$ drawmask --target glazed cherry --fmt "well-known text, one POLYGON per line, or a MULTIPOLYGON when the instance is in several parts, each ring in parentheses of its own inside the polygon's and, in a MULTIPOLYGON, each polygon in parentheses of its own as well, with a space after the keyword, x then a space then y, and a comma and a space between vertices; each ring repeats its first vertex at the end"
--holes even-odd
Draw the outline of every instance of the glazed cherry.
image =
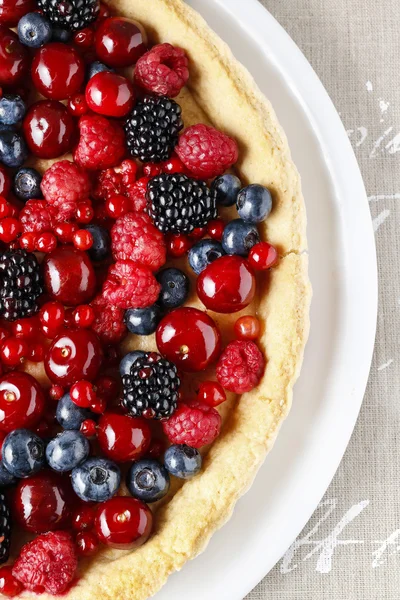
POLYGON ((64 386, 70 386, 83 379, 91 381, 95 379, 101 366, 103 355, 102 347, 98 338, 92 330, 86 329, 76 329, 56 337, 51 345, 45 358, 45 369, 47 374, 51 381, 64 386))
POLYGON ((54 230, 56 234, 59 241, 63 244, 67 244, 73 242, 73 237, 75 233, 79 228, 77 224, 72 222, 63 222, 65 223, 60 223, 56 226, 54 230))
MULTIPOLYGON (((7 203, 5 196, 7 196, 11 189, 11 179, 9 174, 7 170, 4 166, 0 165, 0 195, 2 202, 7 203)), ((1 219, 2 218, 9 215, 7 210, 7 214, 3 214, 4 210, 0 214, 1 219)))
POLYGON ((257 270, 267 270, 277 264, 279 258, 277 249, 273 246, 266 242, 260 242, 251 248, 249 253, 248 260, 252 267, 257 270))
POLYGON ((226 401, 226 394, 222 386, 218 382, 212 381, 203 381, 200 385, 197 395, 198 400, 203 403, 209 405, 207 406, 215 407, 226 401))
POLYGON ((2 242, 9 243, 16 239, 18 235, 22 232, 22 226, 20 222, 15 218, 9 217, 0 220, 0 239, 2 242))
POLYGON ((97 437, 103 454, 112 460, 119 462, 124 462, 139 459, 145 455, 150 445, 151 435, 151 431, 149 425, 144 419, 113 413, 106 413, 99 419, 98 426, 97 437))
POLYGON ((70 396, 72 401, 78 406, 82 408, 88 408, 95 402, 96 398, 96 392, 94 388, 93 384, 88 381, 83 380, 76 383, 71 387, 70 392, 70 396))
POLYGON ((222 313, 234 313, 248 306, 254 298, 256 290, 256 282, 253 270, 245 259, 236 255, 230 256, 223 256, 213 262, 204 269, 198 278, 197 283, 197 292, 200 299, 207 309, 222 313))
POLYGON ((86 102, 85 95, 80 93, 78 93, 69 98, 67 105, 68 111, 69 109, 70 114, 76 117, 79 117, 85 114, 90 110, 86 102))
POLYGON ((90 530, 93 528, 95 519, 96 509, 95 505, 89 503, 87 504, 85 503, 78 507, 74 512, 72 516, 72 527, 76 530, 81 532, 90 530))
POLYGON ((64 321, 65 311, 63 304, 59 302, 49 302, 44 304, 40 310, 39 315, 42 326, 46 326, 49 330, 53 331, 55 334, 62 329, 64 325, 64 321))
POLYGON ((48 253, 54 250, 57 246, 57 239, 51 232, 46 232, 39 235, 36 239, 35 250, 45 253, 48 253))
POLYGON ((1 0, 0 5, 0 24, 5 25, 9 27, 15 27, 18 23, 21 17, 30 12, 32 12, 37 9, 36 0, 1 0))
POLYGON ((0 24, 0 86, 13 86, 21 82, 27 75, 29 71, 29 54, 27 48, 22 45, 19 40, 17 35, 6 27, 0 24))
POLYGON ((204 312, 192 307, 185 307, 174 310, 165 316, 158 325, 156 333, 156 340, 159 351, 169 360, 173 362, 184 371, 200 371, 205 369, 218 358, 221 348, 221 337, 219 329, 211 317, 204 312))
POLYGON ((85 252, 69 246, 63 246, 57 248, 45 257, 43 265, 44 281, 46 290, 52 298, 68 306, 76 306, 89 301, 94 297, 96 283, 96 279, 93 266, 88 256, 85 252))
POLYGON ((23 122, 23 130, 28 147, 31 153, 38 157, 47 159, 56 158, 70 151, 74 143, 77 130, 73 117, 69 113, 65 106, 59 102, 52 100, 43 100, 34 104, 29 108, 27 113, 23 122))
POLYGON ((122 549, 132 549, 141 545, 147 540, 152 530, 153 520, 151 511, 148 506, 139 500, 131 497, 116 496, 105 502, 100 505, 97 511, 95 523, 95 530, 101 542, 110 547, 122 549))
POLYGON ((0 594, 10 598, 14 597, 22 592, 24 586, 12 575, 12 566, 2 566, 0 569, 0 594))
POLYGON ((255 317, 250 315, 239 317, 234 326, 234 330, 236 335, 238 339, 249 340, 254 340, 259 337, 261 328, 259 320, 255 317))
POLYGON ((221 242, 223 234, 223 233, 225 226, 225 222, 220 219, 216 219, 211 221, 207 224, 207 232, 210 237, 211 238, 221 242))
POLYGON ((85 96, 88 107, 95 112, 105 116, 121 118, 126 115, 132 110, 135 99, 133 85, 124 77, 115 73, 107 72, 101 72, 92 77, 89 81, 86 88, 85 96))
POLYGON ((120 195, 112 196, 106 200, 105 205, 108 216, 113 219, 117 219, 130 211, 131 207, 129 199, 127 197, 120 195))
POLYGON ((43 413, 45 406, 45 401, 42 389, 36 380, 30 375, 16 371, 12 371, 0 379, 0 430, 8 432, 14 429, 26 428, 28 429, 37 423, 40 419, 43 413))
POLYGON ((61 529, 70 523, 71 517, 71 504, 73 500, 73 492, 68 478, 47 470, 20 481, 16 489, 14 507, 14 516, 18 522, 25 530, 36 533, 44 533, 50 530, 61 529))
POLYGON ((48 44, 39 49, 35 55, 32 64, 31 72, 33 83, 38 91, 47 98, 55 100, 62 100, 66 99, 79 91, 84 81, 85 71, 85 67, 84 62, 79 53, 72 46, 58 42, 48 44))
POLYGON ((80 427, 80 431, 84 436, 88 438, 92 438, 96 435, 97 431, 97 427, 96 422, 91 419, 87 419, 82 422, 82 423, 80 427))
POLYGON ((75 247, 79 250, 85 251, 90 249, 93 244, 93 239, 92 234, 88 231, 84 229, 80 229, 75 232, 73 236, 73 243, 75 247))
POLYGON ((104 20, 96 31, 95 42, 96 53, 100 61, 101 61, 112 67, 126 67, 135 64, 137 61, 147 50, 146 46, 147 40, 142 26, 137 22, 125 18, 111 17, 104 20))
POLYGON ((28 346, 26 341, 20 338, 13 337, 9 337, 1 344, 0 349, 0 357, 3 364, 7 366, 14 367, 22 363, 24 358, 28 355, 28 346))
POLYGON ((74 322, 77 327, 81 327, 85 328, 91 326, 95 318, 95 314, 93 308, 88 305, 80 305, 74 310, 73 315, 74 322))
POLYGON ((169 256, 174 258, 178 258, 183 256, 189 251, 193 244, 193 241, 189 239, 189 237, 184 234, 170 234, 166 236, 167 250, 169 256))
POLYGON ((100 543, 98 538, 96 534, 92 532, 79 532, 76 536, 75 543, 76 541, 77 554, 81 556, 92 556, 98 551, 100 543))

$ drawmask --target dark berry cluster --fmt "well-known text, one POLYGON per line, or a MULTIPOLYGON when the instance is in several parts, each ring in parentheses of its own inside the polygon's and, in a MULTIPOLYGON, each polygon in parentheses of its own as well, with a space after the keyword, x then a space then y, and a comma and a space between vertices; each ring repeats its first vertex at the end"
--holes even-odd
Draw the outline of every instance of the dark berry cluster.
POLYGON ((95 21, 99 13, 100 7, 99 0, 38 0, 38 6, 53 25, 63 29, 74 31, 80 30, 88 26, 95 21))
POLYGON ((34 254, 21 250, 5 252, 0 255, 0 278, 1 282, 0 293, 0 313, 6 320, 11 321, 30 316, 38 311, 38 298, 42 294, 43 290, 39 264, 34 254))

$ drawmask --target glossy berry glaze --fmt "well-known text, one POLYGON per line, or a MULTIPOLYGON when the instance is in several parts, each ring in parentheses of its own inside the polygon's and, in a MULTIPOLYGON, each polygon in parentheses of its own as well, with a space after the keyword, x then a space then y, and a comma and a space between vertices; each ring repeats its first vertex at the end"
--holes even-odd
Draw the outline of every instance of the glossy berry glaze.
POLYGON ((57 336, 50 347, 45 360, 45 367, 48 377, 55 383, 65 386, 70 386, 81 379, 94 380, 100 369, 103 357, 103 352, 102 347, 98 338, 92 330, 82 329, 68 331, 64 334, 57 336))
POLYGON ((57 248, 46 256, 44 264, 44 280, 46 289, 50 296, 68 306, 76 306, 87 302, 93 299, 96 284, 96 280, 93 266, 87 254, 77 249, 70 246, 66 246, 57 248))
POLYGON ((0 86, 10 86, 18 84, 26 77, 29 67, 29 54, 26 48, 20 43, 17 34, 0 24, 0 86))
POLYGON ((95 530, 100 540, 108 546, 115 548, 128 549, 132 549, 144 543, 150 535, 153 520, 152 513, 148 506, 135 498, 119 496, 121 497, 115 497, 101 504, 98 509, 95 522, 95 530))
POLYGON ((40 158, 56 158, 70 151, 72 148, 77 132, 77 127, 72 117, 64 105, 57 101, 51 100, 43 100, 32 105, 29 109, 25 117, 23 124, 23 129, 26 141, 29 149, 32 154, 40 158))
POLYGON ((42 416, 45 406, 45 401, 42 389, 38 382, 30 375, 14 371, 3 376, 0 380, 0 430, 6 432, 10 432, 18 428, 29 428, 36 424, 42 416))
POLYGON ((31 74, 34 85, 41 94, 46 97, 55 100, 64 100, 78 91, 83 83, 85 73, 83 60, 78 52, 71 46, 60 43, 51 43, 46 45, 36 53, 32 62, 31 74))

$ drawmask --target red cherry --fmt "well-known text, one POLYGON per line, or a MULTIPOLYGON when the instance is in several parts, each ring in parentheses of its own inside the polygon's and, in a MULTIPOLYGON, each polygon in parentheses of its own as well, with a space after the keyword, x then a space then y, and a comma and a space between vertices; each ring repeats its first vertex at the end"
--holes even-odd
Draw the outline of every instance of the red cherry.
POLYGON ((2 566, 0 569, 0 594, 10 598, 14 597, 22 592, 23 588, 23 584, 15 578, 12 573, 12 566, 2 566))
POLYGON ((42 471, 18 483, 16 490, 13 508, 15 518, 24 530, 36 533, 44 533, 51 530, 61 529, 70 523, 71 515, 71 501, 73 501, 73 492, 68 478, 49 471, 42 471))
POLYGON ((260 334, 261 325, 258 319, 253 316, 249 315, 240 317, 236 322, 234 326, 234 330, 237 338, 247 340, 254 340, 258 338, 260 334))
POLYGON ((75 232, 73 236, 73 243, 76 249, 84 251, 90 249, 93 244, 93 239, 92 234, 88 231, 84 229, 80 229, 75 232))
POLYGON ((78 507, 73 514, 72 519, 72 527, 76 530, 81 532, 90 530, 93 528, 95 519, 96 509, 95 505, 85 503, 78 507))
POLYGON ((149 448, 151 437, 151 431, 149 425, 144 419, 136 418, 130 416, 113 413, 106 413, 99 419, 97 435, 102 452, 109 458, 117 462, 124 462, 132 460, 137 460, 144 456, 149 448))
POLYGON ((223 234, 223 233, 225 226, 225 222, 220 219, 216 219, 211 221, 207 224, 207 232, 210 237, 211 238, 221 242, 223 234))
POLYGON ((100 72, 91 78, 86 88, 85 96, 88 107, 93 111, 102 115, 112 117, 122 117, 128 114, 132 110, 135 99, 133 85, 124 77, 115 73, 109 72, 100 72))
POLYGON ((9 432, 18 428, 29 428, 37 423, 41 417, 45 407, 45 400, 43 392, 37 381, 32 376, 21 372, 13 371, 3 376, 0 380, 0 431, 9 432))
POLYGON ((27 144, 31 153, 38 157, 47 159, 56 158, 70 151, 74 143, 77 130, 74 120, 64 105, 54 100, 43 100, 34 104, 29 108, 27 113, 23 122, 23 130, 27 144))
POLYGON ((200 371, 205 369, 218 358, 221 348, 221 334, 213 319, 204 312, 191 307, 185 307, 174 310, 165 316, 158 325, 156 333, 156 340, 159 351, 169 360, 173 362, 184 371, 200 371))
POLYGON ((57 248, 46 256, 43 263, 44 281, 46 289, 50 296, 68 306, 76 306, 91 300, 95 294, 96 279, 92 263, 86 253, 72 247, 66 246, 62 246, 57 248))
POLYGON ((0 24, 5 25, 9 27, 15 27, 18 23, 21 17, 28 13, 36 10, 37 6, 35 0, 1 0, 0 5, 0 24))
POLYGON ((80 202, 77 207, 76 214, 76 219, 79 223, 86 224, 90 223, 92 220, 94 215, 94 211, 92 205, 90 201, 86 201, 84 202, 80 202))
POLYGON ((28 347, 26 341, 20 338, 13 337, 9 337, 1 344, 0 349, 0 356, 1 360, 4 365, 14 367, 20 364, 27 355, 28 353, 28 347))
POLYGON ((36 240, 36 250, 45 253, 49 253, 54 250, 57 246, 57 238, 53 234, 49 232, 45 232, 38 236, 36 240))
POLYGON ((40 323, 39 319, 37 315, 27 318, 17 320, 12 323, 12 332, 15 337, 17 337, 31 340, 37 337, 40 333, 40 323))
POLYGON ((101 542, 110 547, 122 549, 132 549, 141 545, 147 540, 151 532, 153 522, 152 513, 148 506, 137 499, 130 497, 116 496, 105 502, 99 506, 96 516, 95 524, 96 532, 101 542))
POLYGON ((96 422, 90 419, 85 419, 82 423, 80 427, 80 431, 85 437, 90 438, 94 437, 96 435, 97 431, 97 427, 96 422))
POLYGON ((248 260, 254 269, 259 270, 266 270, 276 265, 279 257, 277 249, 273 246, 266 242, 260 242, 252 247, 248 256, 248 260))
MULTIPOLYGON (((8 173, 8 172, 4 166, 0 165, 0 196, 7 196, 9 193, 11 189, 11 179, 8 173)), ((0 211, 0 217, 9 216, 6 214, 2 215, 0 211)), ((6 199, 4 197, 0 199, 6 203, 6 199)))
POLYGON ((87 27, 79 31, 74 34, 73 39, 74 44, 78 46, 79 48, 86 49, 90 48, 93 44, 94 40, 94 32, 91 28, 87 27))
POLYGON ((12 86, 18 83, 28 75, 29 65, 29 54, 27 48, 21 44, 16 34, 3 25, 0 25, 0 86, 12 86))
POLYGON ((77 554, 81 556, 92 556, 98 551, 100 543, 97 535, 92 532, 81 532, 76 535, 75 543, 76 541, 77 554))
POLYGON ((124 196, 120 195, 115 195, 107 199, 105 203, 106 209, 108 216, 114 219, 117 219, 130 211, 131 206, 128 198, 124 196))
POLYGON ((79 53, 71 46, 61 43, 50 43, 39 49, 35 55, 32 62, 31 74, 33 83, 38 91, 47 98, 55 100, 63 100, 78 92, 84 82, 85 70, 84 62, 79 53))
POLYGON ((63 304, 59 302, 48 302, 41 307, 39 315, 42 326, 47 326, 51 330, 55 332, 59 331, 63 328, 64 324, 64 318, 65 312, 63 304))
POLYGON ((226 401, 226 394, 222 386, 218 382, 212 381, 206 381, 201 383, 197 395, 198 400, 203 403, 207 404, 208 406, 215 407, 226 401))
POLYGON ((73 237, 75 233, 79 228, 76 223, 64 222, 66 223, 61 223, 56 226, 54 230, 60 242, 63 244, 71 243, 73 241, 73 237))
POLYGON ((95 40, 95 45, 96 53, 99 59, 112 67, 126 67, 134 64, 147 50, 146 46, 147 40, 143 27, 137 22, 124 18, 112 17, 104 20, 96 31, 95 40))
POLYGON ((66 386, 71 386, 77 381, 84 379, 91 381, 95 379, 101 366, 103 356, 102 347, 98 338, 92 330, 86 329, 69 330, 67 334, 61 334, 55 339, 50 347, 45 359, 45 369, 47 374, 51 381, 66 386))
POLYGON ((0 220, 0 240, 6 243, 9 243, 16 239, 18 235, 22 232, 22 224, 15 218, 8 217, 0 220))
POLYGON ((253 270, 245 259, 236 255, 224 256, 213 262, 204 269, 198 278, 197 283, 197 292, 200 299, 207 309, 222 313, 234 313, 248 306, 254 298, 256 289, 256 282, 253 270))
POLYGON ((65 392, 62 386, 55 384, 53 385, 52 385, 49 391, 49 395, 50 399, 54 401, 58 401, 61 399, 65 392))
POLYGON ((22 234, 20 238, 19 239, 19 243, 21 248, 27 250, 28 252, 32 252, 37 249, 36 248, 37 240, 37 236, 35 233, 31 232, 27 232, 27 233, 22 234))
POLYGON ((81 116, 85 114, 90 110, 86 102, 85 95, 80 93, 78 93, 69 98, 67 105, 67 107, 71 115, 77 117, 81 116))
POLYGON ((89 408, 92 403, 96 401, 96 392, 93 386, 93 384, 88 381, 83 380, 76 383, 71 387, 70 392, 70 396, 72 401, 78 406, 84 408, 89 408))
POLYGON ((80 305, 74 310, 73 314, 74 322, 77 327, 90 327, 95 319, 95 315, 94 311, 92 307, 88 305, 80 305))
POLYGON ((188 239, 190 238, 184 234, 170 234, 166 236, 167 249, 168 255, 174 258, 178 258, 183 256, 189 251, 193 244, 192 240, 188 239))

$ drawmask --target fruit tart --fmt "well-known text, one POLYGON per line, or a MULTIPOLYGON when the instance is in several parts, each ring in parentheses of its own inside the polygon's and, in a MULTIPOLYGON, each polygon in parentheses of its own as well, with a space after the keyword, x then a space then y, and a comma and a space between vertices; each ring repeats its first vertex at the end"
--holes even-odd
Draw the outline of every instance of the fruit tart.
POLYGON ((0 593, 10 598, 40 593, 43 599, 59 595, 72 600, 144 600, 154 595, 171 574, 204 549, 214 531, 229 518, 239 497, 248 489, 288 413, 307 338, 310 289, 307 272, 305 205, 287 142, 270 105, 247 72, 200 16, 181 0, 118 0, 101 5, 98 0, 0 0, 0 576, 0 593))

